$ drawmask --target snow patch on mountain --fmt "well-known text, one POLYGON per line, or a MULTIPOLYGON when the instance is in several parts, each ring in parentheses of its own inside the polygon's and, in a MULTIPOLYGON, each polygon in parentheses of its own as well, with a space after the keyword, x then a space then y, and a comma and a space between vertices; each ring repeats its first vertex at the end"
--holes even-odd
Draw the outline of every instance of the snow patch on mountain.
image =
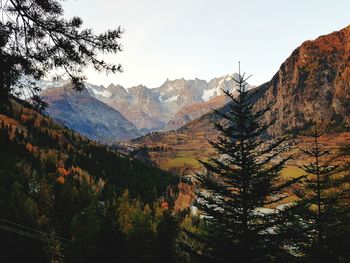
POLYGON ((89 92, 92 96, 100 97, 100 96, 108 98, 109 97, 113 94, 109 91, 102 85, 99 86, 91 84, 84 82, 84 85, 85 87, 89 92))
POLYGON ((204 90, 202 98, 205 101, 209 101, 212 97, 216 96, 216 89, 214 88, 215 89, 205 90, 204 90))
POLYGON ((96 95, 100 95, 104 97, 110 97, 112 95, 111 92, 110 92, 106 90, 102 91, 102 92, 97 90, 93 90, 95 96, 96 95))
POLYGON ((177 101, 177 100, 179 96, 180 95, 177 95, 173 96, 163 101, 166 102, 173 102, 177 101))
POLYGON ((224 89, 225 91, 225 81, 229 80, 231 79, 226 76, 224 77, 222 77, 222 78, 216 86, 210 89, 206 90, 203 91, 203 95, 202 97, 203 101, 207 102, 208 101, 214 97, 215 97, 223 93, 222 90, 224 89))

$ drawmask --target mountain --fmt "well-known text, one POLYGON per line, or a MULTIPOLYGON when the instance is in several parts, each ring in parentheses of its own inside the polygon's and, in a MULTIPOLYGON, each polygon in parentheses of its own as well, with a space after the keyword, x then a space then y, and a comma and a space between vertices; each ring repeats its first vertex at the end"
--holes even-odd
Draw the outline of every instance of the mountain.
MULTIPOLYGON (((340 132, 349 130, 350 118, 350 26, 340 30, 318 38, 312 41, 307 41, 293 51, 270 81, 251 90, 255 93, 253 98, 254 110, 258 111, 270 104, 270 108, 263 117, 263 122, 267 123, 273 120, 276 120, 267 132, 268 136, 278 136, 286 134, 298 135, 301 131, 309 127, 313 121, 320 122, 330 132, 340 132)), ((157 153, 155 158, 160 158, 166 164, 167 159, 176 156, 186 156, 190 151, 193 156, 198 152, 202 152, 201 157, 211 155, 210 146, 207 141, 208 139, 215 140, 218 134, 213 125, 213 121, 224 121, 212 112, 206 114, 175 131, 162 133, 156 133, 136 139, 131 143, 135 146, 147 144, 151 147, 161 144, 170 149, 171 153, 157 153)), ((226 104, 219 110, 225 112, 229 110, 230 105, 226 104)))
POLYGON ((350 25, 342 30, 334 32, 328 35, 322 36, 313 41, 307 41, 293 51, 289 58, 282 64, 279 70, 269 82, 264 84, 259 87, 259 93, 256 97, 255 108, 257 111, 266 105, 272 105, 271 110, 265 114, 265 120, 268 121, 275 119, 276 123, 268 132, 272 135, 281 135, 287 132, 292 133, 296 132, 310 125, 310 122, 314 120, 328 126, 333 129, 345 129, 349 127, 350 123, 350 106, 349 102, 350 96, 350 25))
POLYGON ((203 102, 198 102, 184 107, 176 113, 174 117, 167 123, 165 130, 175 130, 200 117, 204 115, 214 109, 217 109, 223 106, 228 101, 226 96, 222 95, 219 95, 219 96, 211 98, 210 100, 203 102))
MULTIPOLYGON (((4 176, 7 172, 14 177, 28 181, 29 176, 33 176, 33 181, 46 174, 46 179, 59 184, 64 184, 64 180, 59 180, 63 176, 68 181, 77 175, 92 177, 92 184, 97 183, 101 180, 106 180, 105 184, 113 184, 116 190, 120 195, 126 188, 133 197, 141 197, 145 202, 154 201, 157 197, 166 192, 168 185, 177 184, 177 179, 156 167, 137 160, 115 151, 109 147, 89 139, 68 127, 64 127, 50 117, 39 113, 34 110, 25 102, 16 102, 12 101, 13 109, 11 113, 0 113, 0 145, 4 146, 0 152, 0 173, 4 176), (5 147, 6 143, 12 147, 5 147), (18 174, 11 170, 18 171, 18 174)), ((66 86, 62 88, 69 90, 70 88, 66 86)), ((30 186, 33 188, 38 186, 30 186)))
MULTIPOLYGON (((85 82, 84 85, 89 94, 96 99, 103 102, 118 111, 137 127, 139 131, 143 134, 154 131, 163 131, 176 129, 199 117, 213 109, 219 108, 225 104, 225 100, 223 97, 223 90, 228 90, 235 93, 236 83, 231 79, 238 76, 235 74, 212 79, 208 82, 197 78, 193 80, 185 80, 184 78, 173 80, 167 79, 160 87, 154 88, 148 88, 142 85, 126 88, 120 85, 111 84, 105 88, 103 85, 95 85, 85 82)), ((63 80, 58 81, 41 81, 36 84, 43 90, 55 87, 62 87, 70 82, 63 80)), ((252 88, 248 84, 247 88, 252 88)))
POLYGON ((87 83, 86 86, 91 95, 116 109, 137 126, 137 128, 145 132, 160 130, 165 130, 176 129, 207 112, 212 108, 217 108, 224 105, 225 101, 221 99, 213 100, 215 98, 223 94, 222 89, 231 91, 235 90, 236 85, 229 75, 214 79, 209 82, 197 78, 193 80, 178 79, 174 80, 166 80, 160 87, 150 89, 142 85, 132 87, 127 89, 119 85, 110 84, 106 89, 102 86, 95 86, 87 83))
POLYGON ((106 88, 102 86, 96 86, 86 83, 84 84, 91 95, 107 104, 120 112, 129 120, 137 126, 141 130, 145 131, 162 129, 168 118, 167 113, 161 104, 155 91, 142 85, 137 86, 126 89, 120 85, 111 84, 106 88))
POLYGON ((54 119, 68 127, 73 129, 84 135, 90 139, 107 143, 113 143, 119 140, 131 139, 140 136, 140 134, 136 127, 121 114, 121 113, 97 99, 91 96, 89 92, 85 89, 79 92, 73 91, 71 84, 67 84, 60 87, 45 89, 41 94, 42 99, 48 103, 47 114, 54 119))
MULTIPOLYGON (((227 75, 219 78, 215 78, 208 82, 198 79, 186 81, 186 85, 182 79, 182 83, 177 80, 169 83, 165 82, 158 90, 162 94, 161 98, 171 97, 167 99, 170 100, 176 98, 176 102, 178 106, 175 111, 175 113, 168 122, 164 130, 174 130, 207 113, 211 110, 219 108, 224 105, 226 101, 223 95, 223 90, 227 90, 231 92, 236 93, 237 84, 232 79, 232 77, 237 77, 237 73, 232 75, 227 75)), ((248 84, 246 88, 251 88, 248 84)))

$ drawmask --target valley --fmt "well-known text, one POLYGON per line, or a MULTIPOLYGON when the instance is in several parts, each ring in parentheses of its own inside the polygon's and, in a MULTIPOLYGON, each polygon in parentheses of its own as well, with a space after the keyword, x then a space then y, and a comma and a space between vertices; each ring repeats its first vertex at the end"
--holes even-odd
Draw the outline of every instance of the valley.
MULTIPOLYGON (((237 86, 231 78, 237 78, 237 74, 213 79, 208 82, 199 79, 191 80, 180 79, 176 80, 166 80, 161 87, 150 89, 142 85, 126 88, 119 85, 111 84, 107 87, 85 83, 85 89, 78 94, 65 86, 59 87, 60 83, 41 82, 41 86, 48 85, 41 94, 50 105, 47 111, 50 116, 92 139, 112 145, 117 150, 145 161, 149 160, 154 165, 166 171, 190 178, 196 173, 203 172, 204 168, 198 161, 207 161, 216 154, 209 141, 215 142, 219 134, 214 126, 214 122, 225 123, 213 110, 217 108, 220 113, 225 113, 230 110, 229 100, 223 93, 223 89, 233 93, 233 97, 237 95, 237 86), (71 109, 78 108, 80 117, 72 115, 61 103, 72 103, 71 109), (92 105, 92 102, 107 109, 106 113, 92 105), (89 126, 83 123, 89 117, 89 126), (88 103, 81 103, 84 97, 88 103), (115 113, 105 114, 113 109, 115 113), (117 114, 119 119, 113 120, 117 114)), ((323 147, 338 149, 343 145, 350 143, 349 135, 348 102, 344 100, 349 94, 349 77, 346 65, 350 50, 343 40, 350 39, 350 26, 340 31, 305 42, 290 55, 270 81, 258 87, 246 86, 253 95, 252 99, 254 111, 258 111, 267 104, 272 107, 261 117, 264 124, 276 120, 264 135, 267 143, 274 136, 288 135, 290 139, 284 157, 293 154, 293 159, 288 162, 280 175, 283 180, 302 175, 304 171, 299 167, 308 161, 300 150, 308 146, 308 138, 302 135, 311 125, 312 120, 318 122, 327 132, 322 138, 323 147), (331 73, 336 68, 338 73, 331 73), (329 50, 335 51, 330 55, 329 50), (324 66, 326 60, 328 67, 324 66)), ((177 202, 177 207, 187 208, 194 199, 188 188, 177 202)), ((64 80, 61 85, 67 85, 64 80)))
POLYGON ((59 263, 84 263, 107 262, 153 263, 280 262, 293 263, 350 262, 350 67, 350 26, 346 20, 349 3, 269 2, 220 0, 216 2, 204 1, 108 1, 12 0, 0 2, 0 36, 0 262, 59 263), (70 15, 81 12, 84 17, 70 15))

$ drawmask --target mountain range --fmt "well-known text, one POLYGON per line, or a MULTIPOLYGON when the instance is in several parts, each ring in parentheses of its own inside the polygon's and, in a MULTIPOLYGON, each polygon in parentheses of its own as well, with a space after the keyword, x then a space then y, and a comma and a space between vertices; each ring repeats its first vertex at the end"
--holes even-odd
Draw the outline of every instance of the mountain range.
POLYGON ((231 79, 238 76, 234 74, 214 79, 208 82, 200 79, 188 80, 183 79, 167 80, 160 87, 150 89, 143 85, 126 88, 120 85, 111 84, 107 87, 84 83, 85 88, 79 94, 72 89, 69 81, 42 81, 37 84, 43 89, 41 96, 49 105, 47 113, 53 118, 93 140, 97 140, 108 143, 135 138, 152 131, 169 130, 174 130, 201 116, 214 108, 218 108, 224 105, 226 101, 223 95, 223 89, 235 93, 236 83, 231 79))
POLYGON ((97 86, 86 83, 86 87, 91 95, 119 111, 129 120, 136 125, 139 130, 144 133, 151 131, 167 130, 176 129, 206 113, 212 108, 217 108, 225 104, 225 100, 219 100, 215 98, 223 94, 223 89, 234 93, 236 85, 231 77, 235 77, 235 73, 232 76, 228 75, 218 78, 213 79, 208 82, 197 78, 193 80, 185 80, 184 78, 173 80, 168 79, 159 87, 150 89, 143 85, 126 88, 120 85, 111 84, 107 87, 101 86, 97 86))

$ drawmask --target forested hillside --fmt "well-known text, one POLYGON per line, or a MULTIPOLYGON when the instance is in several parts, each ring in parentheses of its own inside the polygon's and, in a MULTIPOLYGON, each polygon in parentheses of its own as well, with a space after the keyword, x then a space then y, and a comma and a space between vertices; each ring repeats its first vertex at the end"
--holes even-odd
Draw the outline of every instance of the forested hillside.
POLYGON ((65 258, 65 262, 96 262, 97 258, 109 257, 113 255, 121 257, 152 257, 154 252, 137 252, 149 246, 156 249, 156 229, 175 194, 177 179, 155 167, 131 159, 85 138, 69 129, 63 128, 50 119, 14 101, 11 113, 0 115, 0 203, 1 253, 3 262, 50 262, 60 262, 65 258))

